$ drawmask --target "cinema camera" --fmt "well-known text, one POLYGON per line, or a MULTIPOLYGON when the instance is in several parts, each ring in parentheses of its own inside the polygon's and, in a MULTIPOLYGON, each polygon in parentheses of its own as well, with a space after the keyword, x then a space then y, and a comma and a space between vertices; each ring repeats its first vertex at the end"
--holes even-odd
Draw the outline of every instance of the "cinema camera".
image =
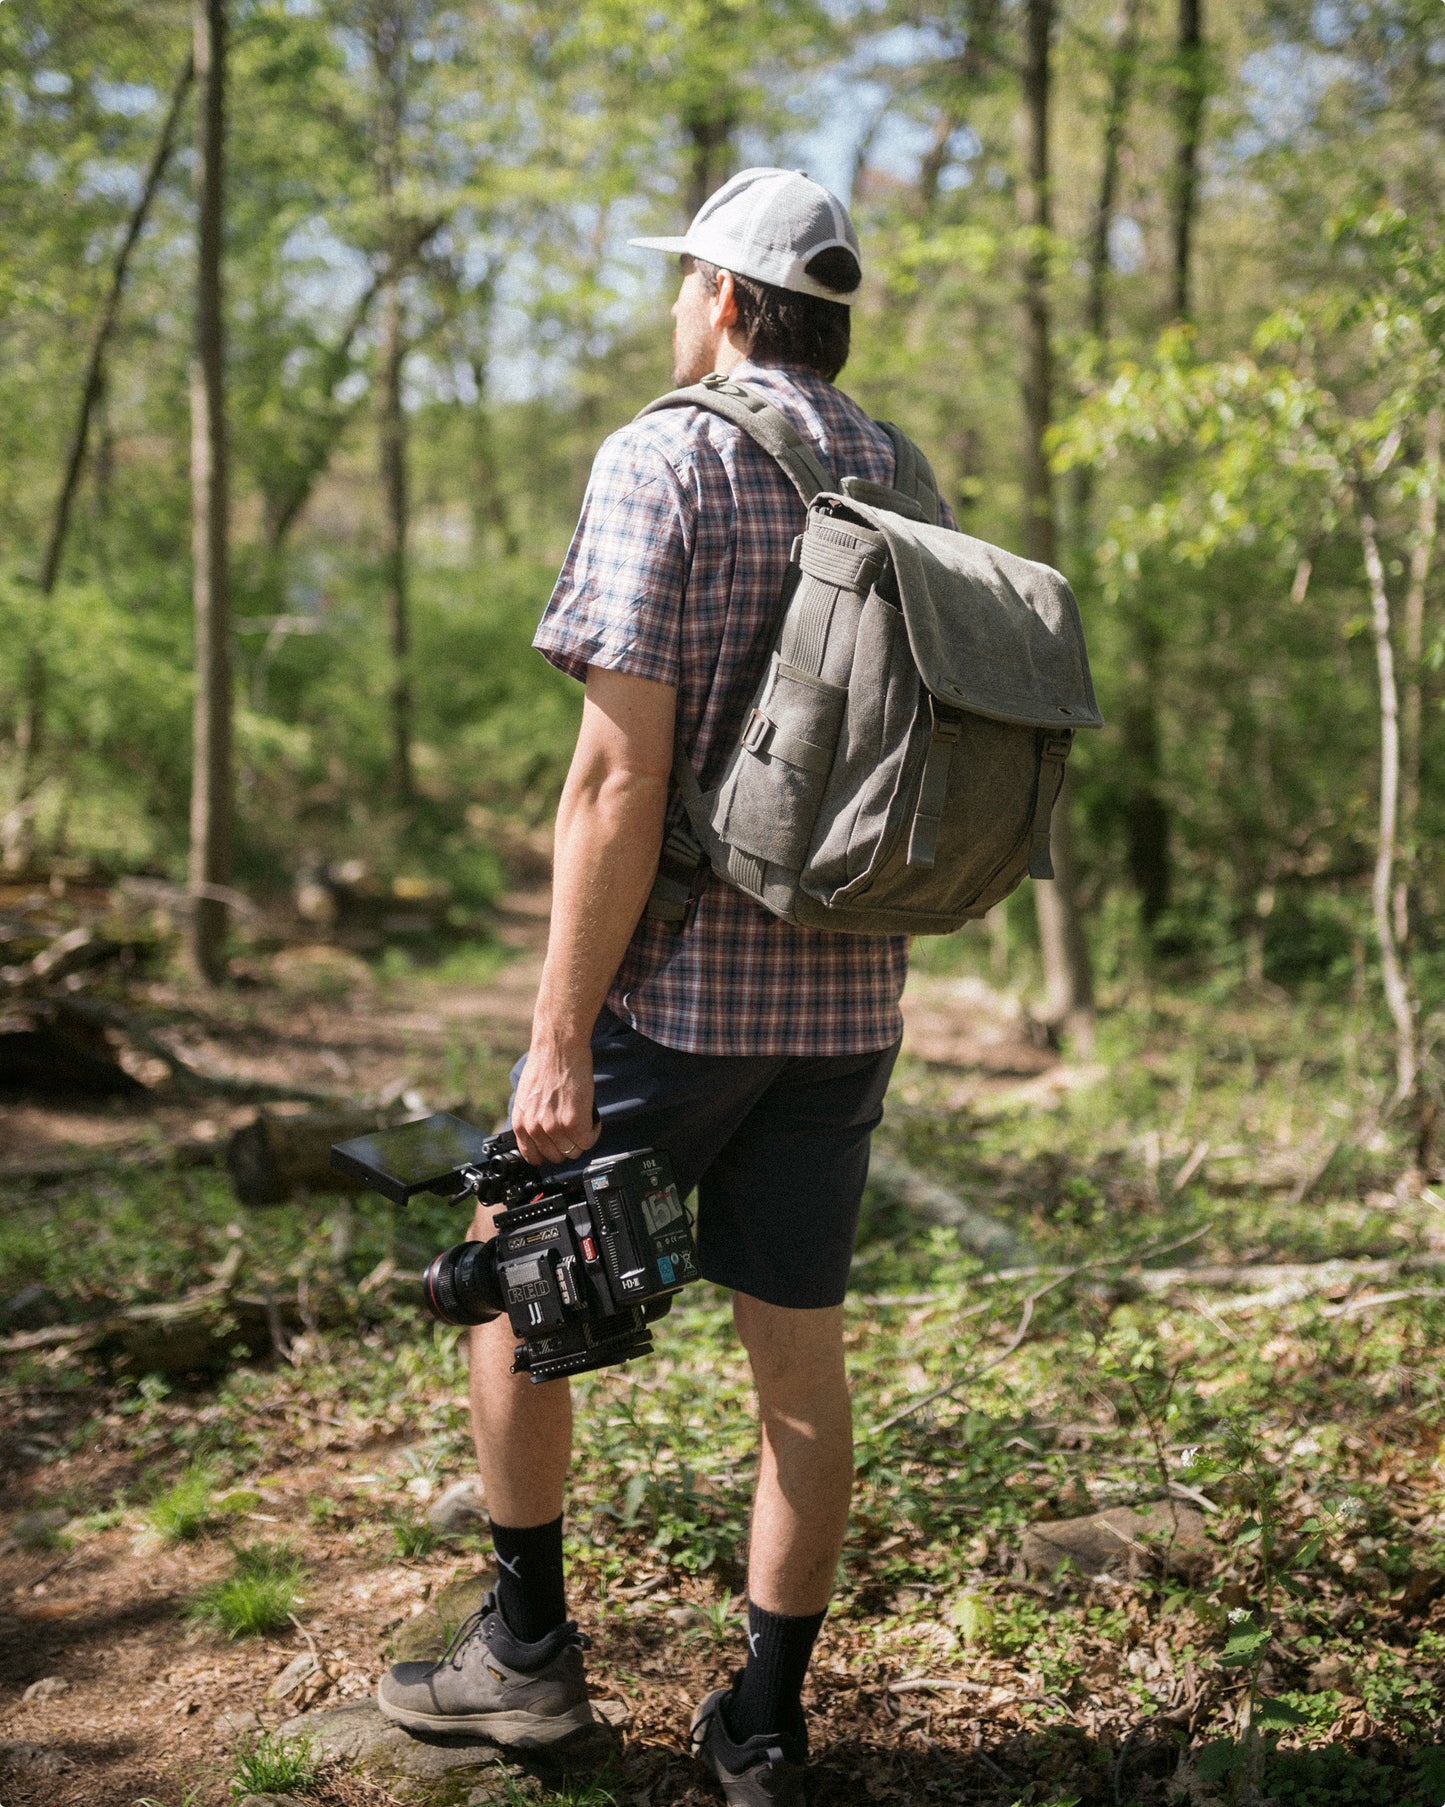
POLYGON ((548 1179, 523 1160, 512 1131, 488 1137, 455 1116, 442 1114, 333 1145, 332 1164, 400 1206, 422 1192, 500 1207, 494 1240, 463 1242, 437 1255, 422 1277, 425 1302, 432 1314, 450 1324, 481 1324, 505 1313, 519 1338, 512 1371, 529 1373, 534 1384, 632 1359, 653 1350, 649 1325, 670 1310, 674 1293, 699 1277, 690 1218, 680 1199, 666 1153, 647 1149, 602 1158, 548 1179))

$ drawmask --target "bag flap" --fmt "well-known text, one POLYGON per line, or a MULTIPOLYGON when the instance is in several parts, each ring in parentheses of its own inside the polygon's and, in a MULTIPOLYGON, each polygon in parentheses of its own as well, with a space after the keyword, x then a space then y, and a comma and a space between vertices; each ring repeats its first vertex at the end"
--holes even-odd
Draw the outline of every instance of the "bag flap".
POLYGON ((847 496, 817 497, 811 512, 857 519, 883 533, 891 555, 913 656, 925 685, 939 700, 994 720, 1027 725, 1084 728, 1104 725, 1094 695, 1078 604, 1068 583, 1059 572, 948 528, 928 525, 847 496))

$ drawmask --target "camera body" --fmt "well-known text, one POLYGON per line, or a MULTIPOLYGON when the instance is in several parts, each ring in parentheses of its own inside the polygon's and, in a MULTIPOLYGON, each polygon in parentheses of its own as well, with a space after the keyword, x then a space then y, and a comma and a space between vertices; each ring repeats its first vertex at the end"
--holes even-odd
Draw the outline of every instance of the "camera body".
POLYGON ((608 1156, 547 1181, 522 1159, 511 1131, 487 1138, 458 1118, 441 1115, 334 1146, 332 1163, 400 1204, 422 1191, 504 1207, 496 1218, 494 1239, 461 1243, 437 1255, 422 1278, 425 1303, 433 1315, 452 1324, 481 1324, 505 1313, 519 1340, 513 1367, 537 1383, 635 1358, 652 1350, 650 1324, 670 1309, 673 1294, 699 1276, 689 1214, 681 1202, 666 1153, 649 1149, 608 1156))

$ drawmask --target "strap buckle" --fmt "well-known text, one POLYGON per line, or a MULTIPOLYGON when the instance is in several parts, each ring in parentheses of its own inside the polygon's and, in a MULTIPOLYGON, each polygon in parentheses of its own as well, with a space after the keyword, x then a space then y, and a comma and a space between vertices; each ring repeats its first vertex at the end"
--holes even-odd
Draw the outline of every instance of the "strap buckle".
POLYGON ((760 753, 765 750, 774 726, 772 720, 761 711, 755 708, 751 712, 740 736, 740 745, 751 753, 760 753))

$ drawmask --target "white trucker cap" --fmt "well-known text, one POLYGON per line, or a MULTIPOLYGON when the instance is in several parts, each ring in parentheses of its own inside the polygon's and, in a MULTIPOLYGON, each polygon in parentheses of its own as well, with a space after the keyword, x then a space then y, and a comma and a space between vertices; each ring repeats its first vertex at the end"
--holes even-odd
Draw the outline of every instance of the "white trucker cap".
POLYGON ((829 190, 799 171, 759 167, 738 172, 703 204, 683 237, 634 237, 630 245, 676 254, 688 254, 733 273, 785 289, 849 305, 860 291, 836 292, 808 275, 804 266, 823 250, 844 247, 862 264, 858 238, 845 206, 829 190))

